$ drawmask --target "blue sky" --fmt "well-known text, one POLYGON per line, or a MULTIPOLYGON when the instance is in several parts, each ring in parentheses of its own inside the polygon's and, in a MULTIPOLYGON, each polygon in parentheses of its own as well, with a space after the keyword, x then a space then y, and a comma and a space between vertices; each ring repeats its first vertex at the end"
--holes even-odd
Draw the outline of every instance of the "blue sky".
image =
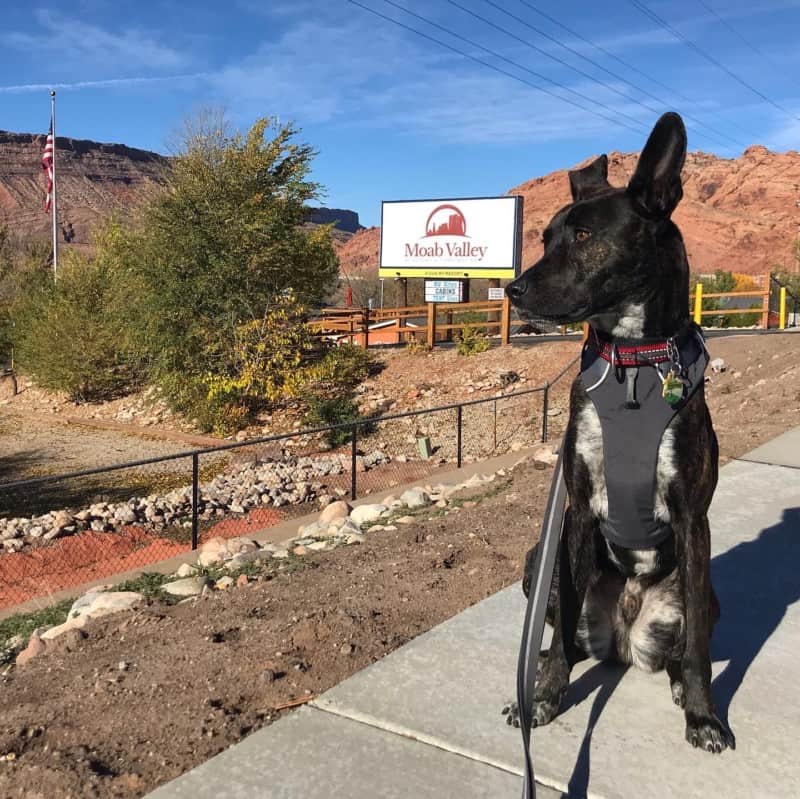
POLYGON ((679 0, 675 2, 638 1, 753 88, 748 88, 682 43, 628 0, 599 3, 575 0, 390 0, 357 0, 362 4, 464 51, 459 54, 375 16, 345 0, 246 0, 175 2, 115 0, 58 0, 44 4, 5 4, 0 47, 0 129, 43 133, 49 121, 48 87, 58 88, 58 135, 117 142, 167 153, 184 119, 209 106, 223 108, 234 125, 245 127, 262 114, 294 121, 319 152, 314 177, 328 188, 325 204, 357 210, 365 224, 377 224, 381 199, 498 194, 521 182, 604 151, 639 149, 659 112, 672 108, 687 116, 691 147, 731 158, 756 141, 777 150, 800 149, 800 0, 679 0), (484 66, 475 58, 554 93, 555 97, 484 66), (566 50, 528 26, 533 26, 572 49, 566 50), (403 13, 401 7, 427 18, 427 23, 403 13), (577 38, 556 25, 557 21, 581 36, 577 38))

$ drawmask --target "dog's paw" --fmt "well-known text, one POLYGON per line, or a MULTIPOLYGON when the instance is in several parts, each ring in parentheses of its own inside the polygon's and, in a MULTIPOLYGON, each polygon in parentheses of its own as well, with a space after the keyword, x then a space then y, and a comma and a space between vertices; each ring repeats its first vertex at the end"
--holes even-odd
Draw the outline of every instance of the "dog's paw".
MULTIPOLYGON (((557 714, 560 705, 560 701, 556 702, 539 698, 534 700, 533 710, 531 718, 531 723, 532 727, 544 726, 550 722, 557 714)), ((516 728, 520 727, 519 706, 515 700, 506 704, 502 709, 502 713, 506 718, 506 723, 516 728)))
POLYGON ((719 753, 727 748, 735 749, 735 738, 728 728, 723 724, 715 714, 707 715, 700 715, 687 712, 686 717, 686 739, 693 747, 700 748, 712 753, 719 753))
POLYGON ((673 701, 675 705, 682 709, 685 705, 685 695, 682 681, 677 680, 677 681, 671 683, 670 687, 673 701))
POLYGON ((534 699, 534 703, 532 719, 532 727, 543 726, 551 722, 558 713, 560 705, 560 697, 557 701, 549 698, 540 697, 534 699))
POLYGON ((511 726, 518 728, 520 726, 519 717, 519 709, 516 701, 509 701, 503 708, 501 712, 506 718, 506 723, 511 726))

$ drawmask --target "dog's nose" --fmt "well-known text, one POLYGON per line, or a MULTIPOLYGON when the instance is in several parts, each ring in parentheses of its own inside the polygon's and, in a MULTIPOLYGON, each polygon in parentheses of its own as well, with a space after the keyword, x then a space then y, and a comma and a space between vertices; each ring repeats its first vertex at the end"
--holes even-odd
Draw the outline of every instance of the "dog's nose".
POLYGON ((512 302, 518 302, 526 294, 528 286, 527 282, 521 279, 517 279, 508 285, 505 290, 512 302))

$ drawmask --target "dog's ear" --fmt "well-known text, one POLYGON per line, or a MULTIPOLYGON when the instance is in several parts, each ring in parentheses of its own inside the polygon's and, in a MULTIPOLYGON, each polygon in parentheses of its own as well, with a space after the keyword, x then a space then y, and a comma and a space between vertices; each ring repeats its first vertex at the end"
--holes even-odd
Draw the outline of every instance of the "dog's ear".
POLYGON ((672 111, 663 115, 656 124, 640 156, 636 170, 627 188, 628 194, 645 210, 647 214, 656 218, 668 218, 679 202, 682 196, 681 172, 686 157, 687 137, 683 121, 679 115, 672 111))
POLYGON ((573 201, 583 200, 611 188, 607 180, 608 172, 608 156, 604 154, 585 167, 579 170, 572 170, 568 174, 573 201))

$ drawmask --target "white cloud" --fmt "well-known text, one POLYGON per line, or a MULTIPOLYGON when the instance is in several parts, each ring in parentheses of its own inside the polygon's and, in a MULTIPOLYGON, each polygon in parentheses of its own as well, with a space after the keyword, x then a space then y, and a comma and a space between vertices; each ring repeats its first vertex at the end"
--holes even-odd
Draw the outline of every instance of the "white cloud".
MULTIPOLYGON (((307 16, 286 27, 286 9, 280 8, 283 33, 246 58, 209 78, 224 104, 242 117, 271 113, 306 124, 315 123, 399 131, 446 141, 473 142, 531 142, 580 137, 615 126, 457 55, 420 40, 360 11, 354 15, 307 16)), ((640 118, 648 126, 651 114, 596 85, 584 83, 573 88, 615 109, 607 116, 624 113, 640 118)), ((537 79, 502 62, 500 68, 517 72, 527 81, 537 79)), ((473 55, 491 62, 491 57, 476 50, 473 55)))
POLYGON ((62 68, 78 69, 98 66, 118 72, 126 72, 140 70, 145 67, 156 71, 164 69, 174 70, 184 68, 190 60, 186 55, 159 40, 154 34, 135 28, 114 32, 47 9, 39 9, 34 15, 40 29, 33 33, 11 32, 0 34, 0 41, 7 47, 35 53, 47 53, 50 60, 58 59, 62 68))

